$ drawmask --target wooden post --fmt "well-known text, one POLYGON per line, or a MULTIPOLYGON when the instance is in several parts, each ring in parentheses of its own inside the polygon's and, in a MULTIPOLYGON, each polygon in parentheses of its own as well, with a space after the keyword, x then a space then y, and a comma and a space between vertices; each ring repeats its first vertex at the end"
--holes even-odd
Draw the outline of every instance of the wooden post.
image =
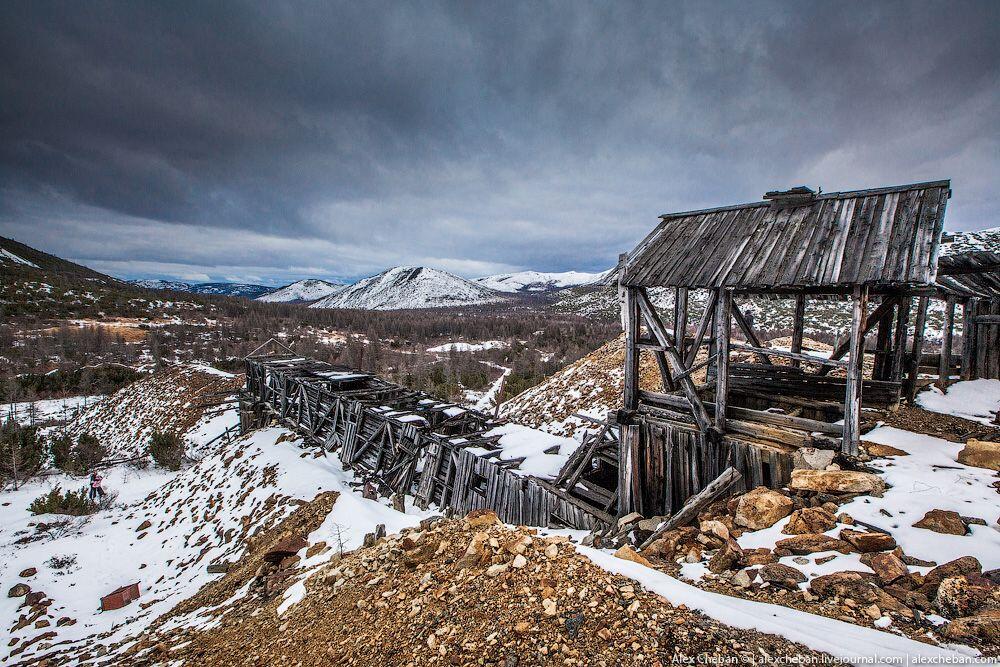
POLYGON ((860 286, 855 288, 852 300, 852 314, 851 335, 849 349, 849 365, 847 371, 844 413, 844 434, 841 450, 846 456, 857 456, 860 437, 860 414, 862 383, 864 332, 867 313, 867 286, 860 286))
POLYGON ((715 335, 718 350, 716 384, 715 394, 716 398, 715 407, 715 427, 721 433, 725 433, 726 423, 726 409, 728 396, 729 366, 729 351, 731 320, 732 292, 721 288, 716 312, 715 335))
POLYGON ((914 402, 917 390, 917 383, 922 352, 926 325, 926 318, 929 302, 928 296, 919 296, 914 328, 914 337, 908 366, 907 379, 907 401, 911 406, 914 402))
POLYGON ((973 319, 974 299, 968 298, 962 302, 962 320, 963 324, 962 343, 961 379, 966 381, 973 379, 972 374, 972 369, 974 356, 975 338, 975 326, 973 319))
POLYGON ((639 376, 639 350, 637 346, 639 335, 639 309, 636 292, 636 288, 626 286, 624 282, 627 270, 625 262, 626 256, 620 256, 621 268, 619 275, 619 283, 622 294, 622 318, 625 331, 626 341, 624 377, 624 390, 623 405, 626 410, 635 410, 638 406, 639 376))
POLYGON ((906 345, 908 336, 908 328, 909 316, 912 305, 912 297, 907 296, 901 299, 898 306, 895 331, 893 338, 893 350, 890 379, 895 382, 900 382, 904 371, 906 345))
MULTIPOLYGON (((797 294, 795 297, 795 308, 793 318, 793 327, 791 345, 791 352, 801 354, 803 341, 804 327, 805 299, 805 294, 797 294)), ((790 364, 794 367, 800 367, 802 361, 796 360, 792 360, 790 364)))
MULTIPOLYGON (((875 357, 873 369, 873 379, 880 380, 887 380, 891 369, 891 356, 889 348, 891 341, 891 336, 894 313, 894 307, 890 307, 882 319, 879 320, 877 327, 875 357)), ((892 299, 892 297, 884 296, 884 300, 892 299)))
POLYGON ((619 457, 617 499, 617 514, 619 518, 633 512, 635 500, 632 492, 635 474, 636 461, 634 456, 638 448, 640 424, 632 424, 622 425, 620 439, 618 445, 619 457))
POLYGON ((684 287, 675 288, 674 313, 674 341, 680 357, 684 359, 686 355, 685 341, 687 325, 688 295, 688 288, 684 287))
POLYGON ((956 299, 953 295, 949 295, 946 299, 945 312, 945 318, 941 348, 939 359, 938 378, 937 385, 943 392, 948 386, 951 374, 951 360, 956 299))

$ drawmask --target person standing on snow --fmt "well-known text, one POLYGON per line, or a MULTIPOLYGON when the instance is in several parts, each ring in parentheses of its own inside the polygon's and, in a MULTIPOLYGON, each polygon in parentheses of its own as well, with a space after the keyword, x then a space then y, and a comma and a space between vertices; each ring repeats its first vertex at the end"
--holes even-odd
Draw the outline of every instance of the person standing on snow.
POLYGON ((105 492, 102 487, 103 478, 98 472, 93 472, 90 478, 90 489, 89 496, 90 500, 94 500, 96 498, 102 498, 105 496, 105 492))

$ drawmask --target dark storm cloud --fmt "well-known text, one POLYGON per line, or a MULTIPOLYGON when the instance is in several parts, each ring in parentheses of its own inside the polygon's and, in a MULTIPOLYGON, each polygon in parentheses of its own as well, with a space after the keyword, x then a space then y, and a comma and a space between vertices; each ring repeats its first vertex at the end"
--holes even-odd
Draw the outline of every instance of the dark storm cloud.
POLYGON ((652 3, 646 4, 342 3, 78 3, 10 2, 0 12, 0 232, 115 273, 285 281, 303 275, 355 277, 398 263, 426 263, 469 275, 525 267, 548 270, 605 268, 654 224, 660 212, 757 199, 765 189, 808 183, 832 190, 952 177, 955 191, 947 222, 951 229, 994 227, 997 197, 1000 12, 998 3, 652 3))

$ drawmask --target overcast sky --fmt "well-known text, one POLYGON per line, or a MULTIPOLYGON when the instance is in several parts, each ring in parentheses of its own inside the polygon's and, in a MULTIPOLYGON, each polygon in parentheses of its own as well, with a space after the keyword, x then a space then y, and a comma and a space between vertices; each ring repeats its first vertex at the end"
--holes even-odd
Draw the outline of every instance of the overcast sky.
POLYGON ((0 234, 119 276, 284 283, 302 277, 354 279, 399 264, 435 266, 467 277, 514 270, 603 270, 654 226, 660 213, 758 200, 766 190, 804 184, 830 191, 951 178, 955 195, 948 204, 946 228, 963 231, 998 226, 1000 159, 1000 2, 900 2, 403 3, 50 2, 9 0, 0 5, 0 234))

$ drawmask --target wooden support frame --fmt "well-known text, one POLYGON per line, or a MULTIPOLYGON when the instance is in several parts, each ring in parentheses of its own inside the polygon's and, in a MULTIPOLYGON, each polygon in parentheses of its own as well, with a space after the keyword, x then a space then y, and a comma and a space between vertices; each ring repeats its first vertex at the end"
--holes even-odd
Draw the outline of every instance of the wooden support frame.
POLYGON ((721 290, 719 295, 716 312, 715 333, 717 344, 716 362, 715 417, 715 427, 720 433, 724 433, 726 429, 726 411, 728 399, 731 319, 733 308, 733 296, 730 290, 721 290))
POLYGON ((731 298, 731 310, 733 319, 734 319, 759 360, 763 364, 772 365, 772 362, 766 353, 762 342, 742 312, 735 300, 731 298))
POLYGON ((906 396, 908 404, 913 405, 918 387, 918 376, 923 345, 929 301, 929 296, 919 296, 914 327, 914 336, 907 371, 906 396))
POLYGON ((973 299, 965 299, 962 303, 962 319, 963 323, 962 344, 961 380, 966 381, 973 379, 973 361, 975 357, 974 353, 976 336, 975 331, 974 311, 975 303, 973 299))
POLYGON ((941 350, 939 357, 938 376, 936 386, 943 391, 948 387, 951 378, 953 337, 955 320, 955 312, 956 300, 954 295, 948 295, 945 304, 945 319, 944 323, 941 350))
POLYGON ((851 332, 849 342, 849 356, 845 396, 844 433, 841 449, 842 453, 848 456, 857 456, 859 451, 860 431, 860 418, 862 383, 864 339, 867 329, 867 310, 868 290, 866 286, 858 286, 854 291, 852 298, 852 309, 851 332))
MULTIPOLYGON (((897 298, 895 295, 886 295, 874 311, 865 317, 865 323, 860 334, 862 337, 867 336, 879 321, 889 313, 894 305, 897 298)), ((839 360, 852 349, 852 341, 850 337, 836 347, 829 359, 835 360, 839 360)), ((822 367, 818 374, 823 375, 829 372, 831 367, 822 367)), ((855 289, 852 299, 857 297, 857 289, 855 289)), ((864 288, 866 296, 867 303, 867 288, 864 288)))
POLYGON ((897 310, 895 331, 893 337, 893 351, 892 355, 890 379, 895 382, 900 382, 903 376, 906 356, 905 358, 908 334, 908 325, 913 298, 909 296, 900 299, 897 310))
MULTIPOLYGON (((790 351, 797 354, 801 354, 802 350, 804 333, 804 323, 806 300, 806 294, 795 294, 795 306, 793 316, 793 324, 790 351)), ((791 363, 792 367, 799 367, 802 362, 798 359, 793 359, 791 363)))

